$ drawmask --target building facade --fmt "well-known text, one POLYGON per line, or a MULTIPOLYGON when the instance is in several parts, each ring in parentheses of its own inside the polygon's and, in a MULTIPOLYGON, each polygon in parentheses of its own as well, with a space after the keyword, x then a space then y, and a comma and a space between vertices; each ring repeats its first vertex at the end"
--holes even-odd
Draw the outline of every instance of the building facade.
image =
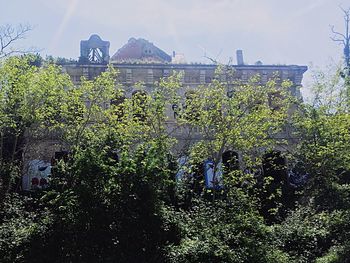
MULTIPOLYGON (((206 85, 212 82, 216 75, 217 64, 208 64, 186 63, 184 57, 174 52, 171 56, 145 39, 138 39, 132 38, 114 54, 110 57, 109 50, 110 45, 108 41, 103 41, 98 35, 93 35, 87 40, 80 41, 80 57, 78 61, 61 64, 63 72, 68 74, 73 82, 78 85, 82 76, 91 80, 98 76, 108 68, 108 64, 112 64, 119 72, 118 77, 118 81, 122 86, 125 92, 125 97, 131 97, 138 89, 136 83, 144 83, 144 91, 151 93, 154 83, 162 78, 170 77, 173 73, 181 73, 181 82, 183 87, 180 96, 185 96, 186 92, 190 90, 194 90, 200 85, 206 85)), ((292 82, 291 91, 292 95, 300 99, 302 98, 300 91, 303 75, 307 68, 306 66, 290 65, 265 65, 258 63, 251 65, 244 64, 242 51, 237 51, 237 64, 233 65, 227 65, 232 71, 233 75, 228 76, 223 73, 220 77, 224 82, 228 77, 239 80, 243 83, 247 82, 252 77, 259 74, 261 84, 264 85, 271 79, 277 78, 281 81, 288 80, 292 82)), ((33 188, 33 184, 38 182, 35 178, 41 179, 39 171, 48 166, 52 157, 62 154, 62 150, 57 145, 55 138, 49 138, 39 143, 32 153, 28 154, 27 160, 32 160, 27 167, 28 171, 23 178, 23 188, 28 190, 33 188)), ((167 113, 169 117, 168 125, 172 126, 176 126, 176 117, 170 104, 167 113)), ((179 139, 180 143, 184 143, 183 130, 177 129, 174 135, 179 139)), ((50 173, 45 171, 42 178, 50 173)))

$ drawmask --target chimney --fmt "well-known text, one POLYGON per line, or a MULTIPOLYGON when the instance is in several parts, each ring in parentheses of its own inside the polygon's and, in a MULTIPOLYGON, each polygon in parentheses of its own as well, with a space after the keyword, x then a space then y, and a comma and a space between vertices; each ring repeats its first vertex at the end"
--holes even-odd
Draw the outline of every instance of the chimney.
POLYGON ((174 52, 173 50, 172 57, 175 58, 176 52, 175 54, 175 50, 174 52))
POLYGON ((242 50, 238 50, 236 51, 237 65, 244 65, 243 56, 243 52, 242 50))

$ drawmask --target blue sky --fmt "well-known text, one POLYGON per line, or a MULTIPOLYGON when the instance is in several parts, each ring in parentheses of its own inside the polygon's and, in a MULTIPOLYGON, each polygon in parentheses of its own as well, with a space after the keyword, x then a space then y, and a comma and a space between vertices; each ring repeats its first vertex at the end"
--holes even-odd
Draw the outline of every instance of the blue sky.
POLYGON ((185 55, 188 62, 209 62, 203 55, 212 57, 224 63, 235 56, 235 50, 243 49, 245 62, 252 64, 260 59, 265 64, 290 64, 324 66, 340 60, 342 49, 338 44, 331 41, 330 24, 340 31, 344 28, 341 11, 338 6, 349 7, 350 1, 326 0, 147 0, 130 0, 126 1, 110 0, 0 0, 1 8, 0 25, 8 23, 12 24, 25 23, 35 26, 21 46, 33 46, 42 49, 42 54, 71 58, 79 58, 79 41, 87 38, 94 33, 111 42, 110 55, 114 54, 130 37, 141 37, 149 40, 169 54, 174 50, 185 55))

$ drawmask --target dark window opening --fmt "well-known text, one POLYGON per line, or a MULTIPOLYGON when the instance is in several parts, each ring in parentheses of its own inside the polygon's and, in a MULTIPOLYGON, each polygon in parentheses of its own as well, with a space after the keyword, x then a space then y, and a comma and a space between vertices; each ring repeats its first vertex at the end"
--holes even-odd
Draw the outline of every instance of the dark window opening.
POLYGON ((283 101, 283 97, 281 93, 282 92, 276 91, 274 92, 269 94, 268 99, 269 107, 273 110, 280 110, 282 107, 283 101))
POLYGON ((145 121, 146 117, 146 108, 147 94, 145 91, 137 90, 138 91, 134 91, 132 95, 133 114, 135 120, 141 121, 145 121))
POLYGON ((222 172, 220 168, 220 166, 215 165, 215 163, 214 162, 210 160, 206 160, 204 163, 203 167, 204 169, 204 175, 206 188, 211 189, 215 189, 217 190, 222 189, 223 185, 222 178, 222 172))
POLYGON ((303 186, 306 182, 309 176, 306 170, 304 163, 298 161, 289 169, 288 174, 289 185, 293 186, 294 187, 298 187, 303 186))
POLYGON ((123 95, 121 96, 116 97, 110 101, 110 104, 113 109, 114 114, 116 115, 118 120, 121 120, 125 113, 124 103, 126 98, 123 95))
POLYGON ((51 164, 54 165, 58 162, 62 160, 65 162, 67 162, 69 157, 69 152, 67 151, 58 151, 57 153, 56 151, 53 159, 54 163, 51 164))
POLYGON ((179 108, 177 104, 173 104, 172 107, 174 119, 176 119, 179 115, 179 108))
POLYGON ((107 153, 107 155, 108 161, 110 165, 117 164, 119 162, 119 158, 118 151, 116 150, 109 150, 107 153))
POLYGON ((273 179, 273 183, 278 183, 287 181, 286 180, 286 163, 285 159, 279 151, 272 151, 265 154, 263 160, 263 168, 264 176, 266 177, 271 176, 273 179))
POLYGON ((222 154, 222 160, 224 171, 224 173, 229 173, 233 171, 239 170, 239 157, 238 153, 230 150, 226 151, 222 154))
POLYGON ((232 98, 234 95, 234 91, 235 93, 233 86, 229 86, 227 90, 227 94, 226 94, 228 98, 232 98))
POLYGON ((199 105, 198 100, 199 96, 198 92, 196 92, 192 90, 193 91, 190 91, 186 92, 185 97, 185 103, 183 107, 184 108, 185 118, 189 121, 198 121, 200 118, 199 105))

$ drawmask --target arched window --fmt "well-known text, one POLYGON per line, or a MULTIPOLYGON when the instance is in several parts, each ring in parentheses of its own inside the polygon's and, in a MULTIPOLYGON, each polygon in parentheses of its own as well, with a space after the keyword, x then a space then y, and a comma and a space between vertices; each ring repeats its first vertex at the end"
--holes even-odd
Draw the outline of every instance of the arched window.
POLYGON ((137 90, 132 93, 132 101, 133 111, 133 115, 135 119, 141 121, 145 121, 146 117, 146 110, 147 94, 145 91, 139 90, 137 90))
POLYGON ((110 101, 110 104, 112 108, 115 115, 117 116, 118 120, 121 120, 124 115, 125 112, 123 111, 125 110, 124 105, 125 99, 126 99, 124 95, 120 95, 118 96, 117 96, 110 101))
POLYGON ((260 192, 261 208, 261 212, 263 216, 269 223, 273 222, 277 219, 276 216, 284 216, 283 210, 278 209, 282 205, 286 209, 285 211, 294 206, 295 197, 291 188, 288 183, 288 177, 286 165, 286 161, 283 155, 280 151, 271 151, 266 153, 263 157, 263 178, 261 188, 264 190, 260 192))
POLYGON ((221 165, 220 164, 215 167, 215 163, 211 160, 206 160, 204 163, 204 176, 206 188, 213 189, 221 189, 223 186, 223 182, 221 165))
POLYGON ((285 159, 280 151, 271 151, 267 153, 266 153, 263 158, 263 169, 264 177, 272 177, 273 181, 271 182, 272 188, 274 184, 275 185, 280 184, 287 181, 287 178, 286 163, 285 159))
POLYGON ((268 101, 269 107, 273 110, 280 110, 282 108, 283 104, 283 96, 280 91, 273 91, 275 92, 271 92, 268 96, 268 101))
POLYGON ((63 160, 65 162, 67 162, 69 159, 70 152, 68 151, 57 151, 54 156, 51 160, 51 165, 54 166, 60 161, 63 160))
POLYGON ((308 179, 309 175, 306 170, 305 164, 303 162, 299 161, 297 162, 296 162, 289 168, 288 173, 288 179, 289 185, 294 186, 292 187, 297 187, 301 186, 306 183, 307 179, 308 179))
POLYGON ((237 170, 239 170, 239 157, 238 153, 234 151, 228 150, 229 151, 225 151, 222 155, 222 160, 224 171, 224 173, 228 173, 237 170))
POLYGON ((184 114, 185 118, 189 121, 198 121, 200 118, 199 103, 198 98, 199 100, 199 93, 193 90, 192 90, 185 92, 185 102, 183 106, 184 110, 184 114))
POLYGON ((227 94, 226 92, 227 96, 227 97, 232 98, 233 98, 235 90, 234 89, 233 85, 228 85, 227 90, 227 94))
POLYGON ((112 165, 115 164, 117 164, 119 161, 119 157, 118 152, 117 150, 109 149, 107 152, 108 163, 112 165))
POLYGON ((173 104, 172 107, 174 120, 175 118, 176 120, 179 115, 179 108, 177 104, 173 104))

